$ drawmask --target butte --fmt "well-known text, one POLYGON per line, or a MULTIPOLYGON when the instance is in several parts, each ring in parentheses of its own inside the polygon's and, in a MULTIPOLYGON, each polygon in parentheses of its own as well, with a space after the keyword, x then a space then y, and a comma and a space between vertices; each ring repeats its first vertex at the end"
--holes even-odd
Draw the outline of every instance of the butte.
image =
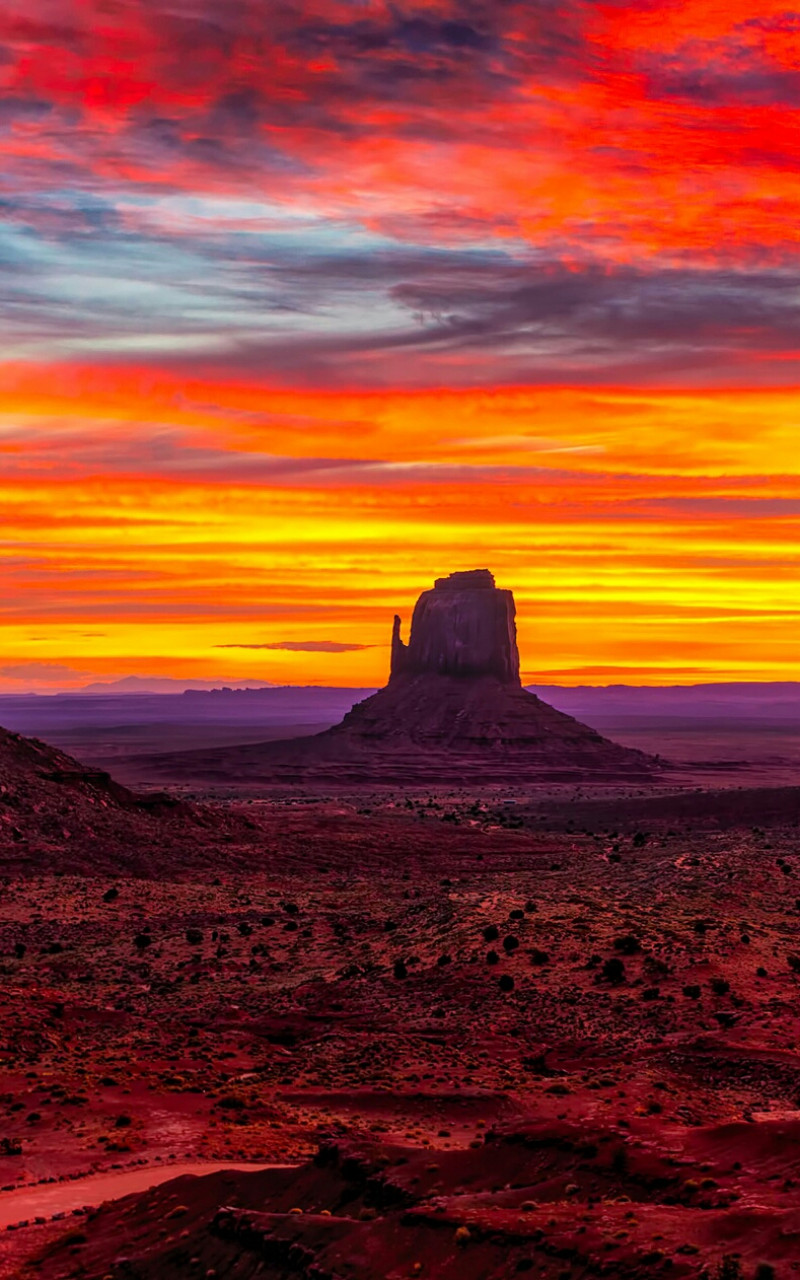
POLYGON ((498 588, 489 569, 479 569, 443 576, 417 600, 407 645, 401 637, 401 618, 394 617, 389 681, 385 687, 353 707, 340 724, 311 737, 149 759, 161 777, 189 781, 325 785, 364 783, 392 785, 524 784, 529 782, 622 781, 648 776, 657 766, 648 756, 605 739, 599 733, 547 704, 521 686, 513 592, 498 588))

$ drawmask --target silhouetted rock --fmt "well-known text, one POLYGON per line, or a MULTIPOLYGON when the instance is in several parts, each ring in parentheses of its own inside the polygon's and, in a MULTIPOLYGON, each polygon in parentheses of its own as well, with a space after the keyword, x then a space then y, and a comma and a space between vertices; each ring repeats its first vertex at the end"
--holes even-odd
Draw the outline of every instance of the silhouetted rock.
POLYGON ((416 602, 408 645, 401 638, 401 619, 393 620, 390 679, 386 687, 354 706, 339 724, 314 737, 152 758, 141 763, 140 777, 222 782, 252 780, 280 784, 376 783, 422 785, 434 782, 504 783, 534 780, 571 781, 586 775, 602 780, 651 772, 656 763, 641 753, 612 743, 593 730, 541 701, 521 686, 513 593, 496 588, 491 572, 481 569, 443 577, 416 602))
POLYGON ((393 635, 390 683, 400 677, 425 675, 467 677, 492 676, 504 683, 520 686, 519 657, 516 640, 515 607, 512 591, 497 589, 490 570, 479 570, 452 573, 449 577, 436 580, 434 588, 421 594, 414 610, 409 645, 405 645, 400 637, 401 619, 395 616, 393 635))

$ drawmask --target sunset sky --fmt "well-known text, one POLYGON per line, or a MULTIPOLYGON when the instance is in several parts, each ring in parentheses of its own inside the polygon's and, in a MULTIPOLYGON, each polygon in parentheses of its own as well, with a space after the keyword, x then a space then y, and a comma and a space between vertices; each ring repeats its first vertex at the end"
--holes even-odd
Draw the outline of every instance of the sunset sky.
POLYGON ((768 0, 607 0, 396 0, 6 0, 0 11, 0 257, 3 340, 0 350, 0 691, 53 690, 131 674, 351 685, 384 683, 392 618, 444 572, 487 566, 516 596, 524 678, 572 684, 800 679, 800 13, 768 0))

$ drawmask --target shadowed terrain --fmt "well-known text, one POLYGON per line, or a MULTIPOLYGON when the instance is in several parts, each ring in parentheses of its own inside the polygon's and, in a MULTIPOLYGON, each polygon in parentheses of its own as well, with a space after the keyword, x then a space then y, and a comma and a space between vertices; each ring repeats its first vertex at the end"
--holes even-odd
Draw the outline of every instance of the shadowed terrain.
POLYGON ((687 792, 678 816, 654 810, 661 798, 608 788, 589 798, 559 788, 529 804, 434 792, 426 800, 368 791, 357 801, 256 802, 225 807, 231 820, 244 812, 256 833, 246 866, 169 875, 28 876, 8 884, 2 909, 2 1186, 30 1185, 29 1220, 36 1218, 36 1180, 80 1175, 91 1207, 93 1171, 159 1158, 299 1162, 298 1170, 190 1178, 80 1216, 72 1228, 52 1221, 4 1233, 0 1247, 11 1274, 31 1276, 304 1276, 507 1275, 531 1269, 545 1276, 713 1275, 735 1253, 747 1278, 763 1263, 787 1277, 795 1239, 795 1144, 800 1115, 800 1057, 796 1049, 799 791, 773 794, 687 792))

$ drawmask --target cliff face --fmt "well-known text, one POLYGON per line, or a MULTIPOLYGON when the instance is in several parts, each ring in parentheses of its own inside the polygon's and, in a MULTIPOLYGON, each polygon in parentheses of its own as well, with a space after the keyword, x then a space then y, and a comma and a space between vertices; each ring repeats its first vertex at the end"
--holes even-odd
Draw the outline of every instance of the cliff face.
POLYGON ((519 658, 516 638, 515 607, 512 591, 497 588, 490 570, 481 569, 467 572, 457 572, 436 581, 434 588, 421 594, 414 610, 408 646, 401 639, 401 619, 395 616, 393 632, 390 683, 401 677, 428 675, 473 678, 490 675, 505 685, 520 687, 519 658))

